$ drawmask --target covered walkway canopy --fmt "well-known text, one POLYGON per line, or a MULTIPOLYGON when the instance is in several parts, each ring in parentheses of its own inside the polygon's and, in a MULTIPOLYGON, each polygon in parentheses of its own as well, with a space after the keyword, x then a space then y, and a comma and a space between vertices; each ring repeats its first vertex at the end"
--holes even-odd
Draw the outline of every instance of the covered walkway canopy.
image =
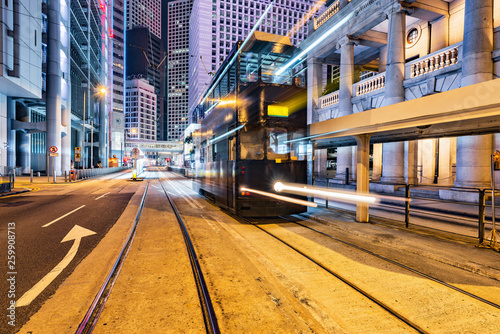
MULTIPOLYGON (((310 138, 317 147, 344 146, 357 145, 357 191, 363 193, 368 192, 369 182, 368 165, 369 159, 369 143, 393 142, 428 138, 449 137, 495 133, 500 132, 500 79, 495 79, 449 91, 366 111, 316 123, 310 125, 310 138)), ((368 204, 360 203, 357 207, 356 220, 363 222, 368 222, 368 204)))

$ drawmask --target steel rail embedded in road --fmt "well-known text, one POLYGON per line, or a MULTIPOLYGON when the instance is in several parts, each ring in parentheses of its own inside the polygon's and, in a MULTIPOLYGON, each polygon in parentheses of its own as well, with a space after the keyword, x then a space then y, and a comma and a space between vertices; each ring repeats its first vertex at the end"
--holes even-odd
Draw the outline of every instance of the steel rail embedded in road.
POLYGON ((217 320, 206 284, 198 261, 197 256, 190 238, 188 231, 175 205, 160 180, 160 184, 174 212, 180 226, 188 251, 193 272, 196 283, 204 318, 204 320, 207 332, 213 334, 219 334, 220 332, 217 320))
POLYGON ((381 255, 359 246, 349 242, 330 235, 306 225, 300 223, 289 219, 285 217, 280 217, 290 222, 308 229, 327 237, 334 240, 354 248, 371 255, 377 258, 395 265, 400 267, 413 273, 435 282, 458 292, 480 301, 484 303, 494 307, 500 309, 500 305, 485 299, 481 297, 466 291, 432 276, 398 262, 385 257, 381 255))
POLYGON ((104 283, 98 292, 84 318, 77 329, 76 334, 83 334, 92 333, 95 326, 107 300, 116 281, 125 259, 126 258, 136 234, 137 227, 141 217, 149 185, 149 179, 141 201, 141 203, 132 228, 124 245, 119 255, 107 277, 104 283))
POLYGON ((242 217, 236 217, 237 219, 242 220, 253 225, 254 226, 272 237, 287 246, 307 259, 321 268, 341 281, 361 294, 373 302, 392 315, 400 320, 420 333, 429 333, 403 315, 372 295, 338 273, 333 271, 292 245, 285 241, 262 228, 252 221, 242 217))

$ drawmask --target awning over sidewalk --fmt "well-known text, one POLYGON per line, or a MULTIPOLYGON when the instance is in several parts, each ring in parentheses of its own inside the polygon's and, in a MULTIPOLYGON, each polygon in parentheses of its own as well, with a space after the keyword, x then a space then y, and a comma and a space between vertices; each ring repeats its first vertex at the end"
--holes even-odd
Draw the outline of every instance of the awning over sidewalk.
POLYGON ((356 145, 356 139, 352 136, 367 134, 371 134, 370 143, 393 142, 428 138, 449 137, 484 134, 500 132, 500 78, 481 83, 392 105, 315 123, 310 125, 310 139, 316 142, 318 146, 345 146, 356 145))

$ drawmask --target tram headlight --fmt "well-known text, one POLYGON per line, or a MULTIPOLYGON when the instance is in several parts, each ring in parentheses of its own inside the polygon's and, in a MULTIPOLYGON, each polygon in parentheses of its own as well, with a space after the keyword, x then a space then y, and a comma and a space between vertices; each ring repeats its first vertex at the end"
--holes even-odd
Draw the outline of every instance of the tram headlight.
POLYGON ((274 190, 278 192, 281 192, 284 188, 284 186, 282 182, 278 181, 274 183, 274 190))

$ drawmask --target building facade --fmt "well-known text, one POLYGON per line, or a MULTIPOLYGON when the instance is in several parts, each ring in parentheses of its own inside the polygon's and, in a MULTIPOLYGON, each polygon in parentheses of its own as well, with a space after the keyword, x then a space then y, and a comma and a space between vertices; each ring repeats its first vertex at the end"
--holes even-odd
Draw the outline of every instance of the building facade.
POLYGON ((158 121, 156 122, 157 126, 157 140, 164 140, 165 134, 164 124, 165 86, 165 71, 166 57, 163 46, 164 46, 162 31, 162 5, 161 0, 148 0, 144 1, 127 1, 127 10, 126 37, 127 41, 126 56, 126 77, 138 76, 142 76, 148 80, 150 84, 155 87, 155 93, 158 97, 157 104, 158 121))
POLYGON ((168 3, 167 24, 168 37, 167 38, 167 52, 168 56, 167 71, 167 112, 166 116, 167 130, 167 140, 172 141, 179 140, 185 129, 188 119, 189 73, 189 24, 190 14, 192 7, 193 0, 176 0, 168 3))
POLYGON ((126 137, 127 143, 134 140, 145 141, 152 141, 156 140, 157 117, 157 113, 156 109, 157 105, 157 97, 155 93, 155 89, 145 78, 134 78, 126 81, 125 119, 126 129, 126 137))
MULTIPOLYGON (((500 136, 492 130, 494 121, 475 120, 468 123, 452 116, 456 114, 465 116, 468 111, 459 101, 446 101, 455 91, 472 85, 479 87, 490 82, 493 89, 500 70, 500 3, 492 0, 479 1, 469 0, 433 1, 433 7, 424 1, 357 0, 333 2, 323 14, 311 22, 309 37, 299 46, 307 51, 308 79, 308 121, 316 150, 315 172, 316 176, 326 176, 329 163, 327 151, 336 150, 334 182, 344 183, 346 179, 356 180, 359 173, 359 142, 371 137, 370 177, 373 182, 370 187, 385 191, 394 191, 396 184, 435 184, 460 188, 491 188, 490 157, 494 150, 500 148, 500 136), (323 71, 327 65, 339 68, 338 90, 325 92, 326 79, 323 71), (346 124, 358 116, 367 124, 364 130, 359 129, 359 135, 341 136, 347 129, 337 124, 346 124), (449 106, 456 109, 439 121, 438 115, 449 106), (427 116, 414 120, 414 126, 407 125, 414 115, 426 112, 427 116), (426 101, 439 101, 431 103, 422 108, 415 107, 426 101), (380 125, 375 126, 376 120, 368 120, 378 114, 380 125), (383 112, 394 112, 384 120, 383 112), (327 135, 325 128, 337 133, 327 135), (392 130, 382 130, 390 125, 392 130), (358 141, 358 147, 350 146, 358 141)), ((465 196, 453 190, 439 192, 440 198, 455 199, 465 196)), ((477 110, 482 110, 481 102, 490 96, 487 92, 480 96, 464 97, 478 102, 477 110)))
POLYGON ((161 0, 143 0, 139 1, 133 0, 127 0, 126 29, 131 29, 137 26, 144 26, 149 28, 150 32, 159 38, 161 38, 161 0))
MULTIPOLYGON (((46 54, 42 53, 42 44, 44 41, 42 35, 46 36, 48 26, 46 16, 42 19, 42 7, 40 1, 19 0, 21 1, 3 1, 0 5, 0 56, 0 175, 7 175, 14 167, 19 166, 25 173, 31 166, 31 154, 32 146, 38 151, 45 153, 45 128, 41 127, 37 132, 41 135, 33 139, 27 130, 29 122, 45 121, 45 107, 38 113, 38 106, 34 104, 42 98, 42 83, 45 87, 45 81, 42 82, 42 62, 46 64, 46 54), (21 21, 24 26, 21 30, 21 21)), ((34 133, 36 129, 32 129, 31 133, 34 133)), ((45 53, 47 47, 43 47, 45 53)))
POLYGON ((59 175, 70 169, 72 165, 90 167, 92 161, 102 161, 107 164, 109 129, 107 91, 110 91, 110 75, 108 61, 112 46, 109 39, 110 10, 105 3, 88 2, 83 0, 42 1, 3 1, 2 6, 2 49, 0 94, 2 94, 2 120, 0 127, 7 129, 1 132, 3 147, 8 148, 1 158, 2 173, 15 167, 17 173, 28 173, 32 170, 59 175), (81 161, 75 158, 75 147, 82 147, 81 161), (57 156, 48 159, 48 150, 57 150, 57 156))
POLYGON ((109 99, 111 104, 110 123, 110 156, 123 157, 124 143, 124 132, 125 126, 124 109, 125 87, 125 16, 126 4, 125 0, 113 0, 113 28, 111 33, 113 45, 111 70, 112 68, 112 89, 109 99))

